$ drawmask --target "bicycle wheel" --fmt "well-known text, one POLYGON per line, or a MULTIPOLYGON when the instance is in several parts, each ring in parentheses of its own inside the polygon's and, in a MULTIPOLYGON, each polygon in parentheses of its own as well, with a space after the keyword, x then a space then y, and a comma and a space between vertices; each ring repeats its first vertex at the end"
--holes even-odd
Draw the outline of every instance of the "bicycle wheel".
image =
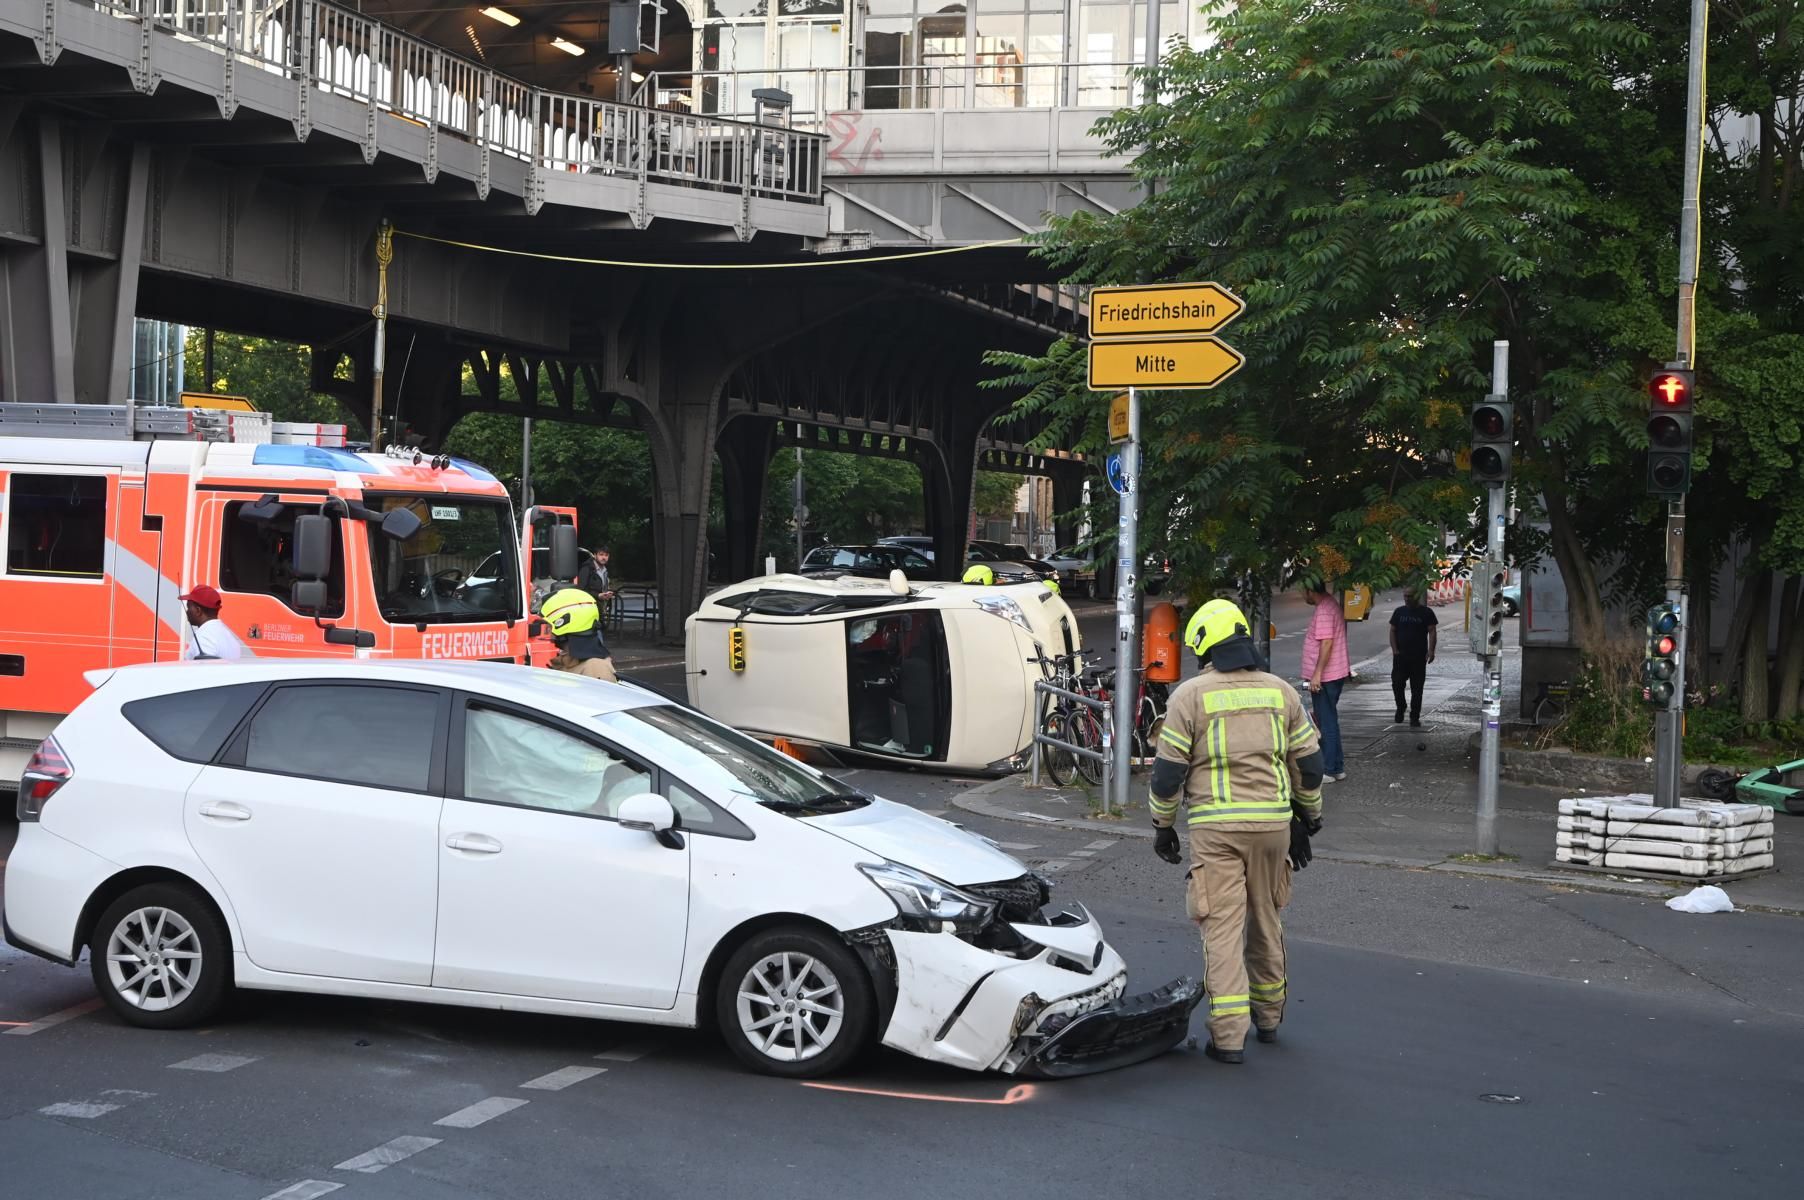
MULTIPOLYGON (((1060 787, 1069 786, 1075 776, 1076 757, 1068 751, 1055 746, 1039 745, 1039 751, 1043 770, 1054 785, 1060 787)), ((1041 723, 1042 735, 1068 742, 1065 711, 1054 709, 1046 714, 1041 723)))
MULTIPOLYGON (((1103 751, 1102 725, 1088 708, 1082 708, 1069 714, 1067 721, 1067 740, 1074 746, 1091 751, 1100 756, 1103 751)), ((1103 778, 1103 767, 1100 757, 1095 758, 1074 754, 1076 772, 1087 782, 1093 786, 1100 786, 1103 778)))
POLYGON ((1134 734, 1135 740, 1134 753, 1137 758, 1148 759, 1154 757, 1157 749, 1158 736, 1163 724, 1163 713, 1150 695, 1142 695, 1136 717, 1134 734))

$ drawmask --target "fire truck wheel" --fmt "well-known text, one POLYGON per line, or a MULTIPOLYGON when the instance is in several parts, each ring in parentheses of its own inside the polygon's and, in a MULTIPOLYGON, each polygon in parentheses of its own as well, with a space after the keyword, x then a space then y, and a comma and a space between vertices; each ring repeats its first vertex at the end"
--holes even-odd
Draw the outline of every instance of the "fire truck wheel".
POLYGON ((200 1024, 215 1016, 230 991, 230 943, 224 924, 211 903, 194 888, 176 883, 151 883, 130 890, 111 903, 95 926, 89 948, 93 978, 105 1003, 126 1023, 147 1028, 170 1029, 200 1024))

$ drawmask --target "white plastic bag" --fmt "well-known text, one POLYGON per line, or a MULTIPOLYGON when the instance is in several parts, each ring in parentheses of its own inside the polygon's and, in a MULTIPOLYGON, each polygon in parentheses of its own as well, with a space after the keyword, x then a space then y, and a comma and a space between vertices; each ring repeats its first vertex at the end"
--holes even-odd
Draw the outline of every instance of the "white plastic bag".
POLYGON ((1702 885, 1683 895, 1671 897, 1665 903, 1668 908, 1680 912, 1702 914, 1737 911, 1727 894, 1719 887, 1712 885, 1702 885))

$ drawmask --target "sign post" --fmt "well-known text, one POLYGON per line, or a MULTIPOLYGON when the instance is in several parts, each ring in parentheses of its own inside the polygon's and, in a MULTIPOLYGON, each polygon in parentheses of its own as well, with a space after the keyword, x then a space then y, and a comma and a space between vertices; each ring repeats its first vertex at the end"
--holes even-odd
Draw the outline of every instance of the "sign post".
POLYGON ((1213 335, 1245 310, 1243 301, 1218 283, 1206 282, 1094 288, 1090 295, 1089 386, 1095 390, 1126 389, 1110 403, 1109 440, 1121 443, 1109 460, 1108 480, 1120 496, 1116 583, 1116 671, 1112 721, 1106 731, 1105 755, 1110 765, 1103 801, 1104 813, 1117 811, 1128 803, 1139 687, 1139 667, 1137 610, 1139 553, 1138 522, 1141 482, 1139 389, 1194 390, 1215 388, 1245 365, 1243 355, 1213 335))

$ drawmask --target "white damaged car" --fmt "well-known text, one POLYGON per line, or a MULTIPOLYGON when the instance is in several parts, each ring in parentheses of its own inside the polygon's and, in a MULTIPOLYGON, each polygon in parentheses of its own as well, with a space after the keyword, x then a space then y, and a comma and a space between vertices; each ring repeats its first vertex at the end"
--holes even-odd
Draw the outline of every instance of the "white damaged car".
POLYGON ((717 1029, 741 1061, 772 1074, 809 1077, 838 1070, 873 1042, 956 1067, 1049 1077, 1105 1069, 1156 1056, 1183 1039, 1201 988, 1187 979, 1129 998, 1125 965, 1083 908, 1047 909, 1048 884, 988 842, 946 822, 859 792, 699 714, 635 688, 502 664, 264 660, 133 667, 89 674, 96 690, 36 751, 19 790, 20 834, 6 869, 4 936, 11 945, 72 966, 86 949, 95 984, 110 1010, 132 1025, 165 1029, 207 1022, 233 987, 352 995, 717 1029))

